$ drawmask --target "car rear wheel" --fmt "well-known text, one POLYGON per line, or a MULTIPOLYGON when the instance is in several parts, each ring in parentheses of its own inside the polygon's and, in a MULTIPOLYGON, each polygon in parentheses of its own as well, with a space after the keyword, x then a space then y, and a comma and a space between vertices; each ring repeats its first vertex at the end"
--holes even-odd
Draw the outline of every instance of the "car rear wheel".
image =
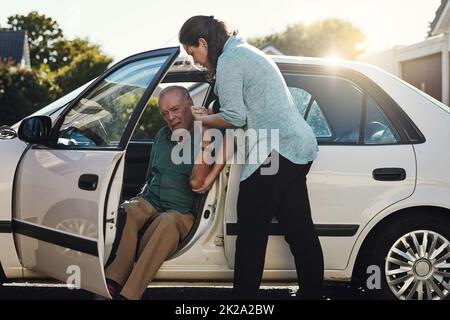
POLYGON ((367 257, 364 264, 366 268, 373 266, 379 267, 381 279, 380 280, 381 288, 372 288, 368 291, 373 297, 385 299, 412 300, 445 300, 450 298, 450 217, 430 216, 420 218, 416 216, 398 219, 384 226, 372 240, 368 249, 367 257))

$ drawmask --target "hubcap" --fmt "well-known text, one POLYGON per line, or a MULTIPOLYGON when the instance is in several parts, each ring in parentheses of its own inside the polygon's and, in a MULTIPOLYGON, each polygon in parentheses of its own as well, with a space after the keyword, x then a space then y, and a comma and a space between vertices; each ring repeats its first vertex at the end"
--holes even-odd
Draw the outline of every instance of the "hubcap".
POLYGON ((390 289, 397 298, 403 300, 441 300, 447 298, 450 294, 450 242, 443 236, 435 232, 434 231, 415 231, 405 235, 398 239, 389 251, 386 258, 385 269, 386 279, 390 289))
POLYGON ((429 275, 431 270, 432 270, 432 266, 428 259, 422 259, 418 261, 417 262, 413 269, 413 271, 416 277, 420 277, 425 278, 429 275))

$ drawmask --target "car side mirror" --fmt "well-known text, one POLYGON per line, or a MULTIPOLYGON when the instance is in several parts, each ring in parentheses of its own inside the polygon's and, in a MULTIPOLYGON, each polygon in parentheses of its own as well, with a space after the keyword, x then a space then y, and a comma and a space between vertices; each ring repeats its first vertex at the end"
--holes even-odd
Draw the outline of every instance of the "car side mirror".
POLYGON ((30 143, 35 144, 48 145, 51 136, 52 122, 50 117, 46 116, 34 116, 29 118, 24 119, 21 123, 18 132, 18 136, 20 140, 30 143))

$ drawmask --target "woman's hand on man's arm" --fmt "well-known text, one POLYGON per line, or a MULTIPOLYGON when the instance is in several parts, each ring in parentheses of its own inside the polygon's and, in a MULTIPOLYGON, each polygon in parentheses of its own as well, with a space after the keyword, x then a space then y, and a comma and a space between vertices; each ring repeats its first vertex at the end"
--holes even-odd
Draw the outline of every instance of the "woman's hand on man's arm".
POLYGON ((195 185, 191 184, 193 191, 197 193, 202 194, 207 193, 211 189, 219 175, 228 161, 233 155, 235 151, 234 139, 234 135, 225 135, 223 140, 221 144, 216 153, 215 164, 211 167, 209 172, 204 179, 202 184, 200 186, 199 184, 195 185))
POLYGON ((221 115, 220 113, 216 114, 207 115, 203 115, 195 114, 193 111, 194 120, 197 121, 201 121, 204 127, 205 126, 211 128, 222 128, 231 129, 235 128, 235 126, 229 122, 225 121, 221 115))

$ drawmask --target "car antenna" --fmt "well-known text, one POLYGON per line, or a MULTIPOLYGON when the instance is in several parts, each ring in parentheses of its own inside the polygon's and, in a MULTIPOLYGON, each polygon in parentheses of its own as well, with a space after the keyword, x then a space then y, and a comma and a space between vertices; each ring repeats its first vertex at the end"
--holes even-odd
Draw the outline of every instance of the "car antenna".
POLYGON ((178 37, 178 33, 173 36, 160 47, 162 48, 164 47, 171 42, 173 40, 178 37))

